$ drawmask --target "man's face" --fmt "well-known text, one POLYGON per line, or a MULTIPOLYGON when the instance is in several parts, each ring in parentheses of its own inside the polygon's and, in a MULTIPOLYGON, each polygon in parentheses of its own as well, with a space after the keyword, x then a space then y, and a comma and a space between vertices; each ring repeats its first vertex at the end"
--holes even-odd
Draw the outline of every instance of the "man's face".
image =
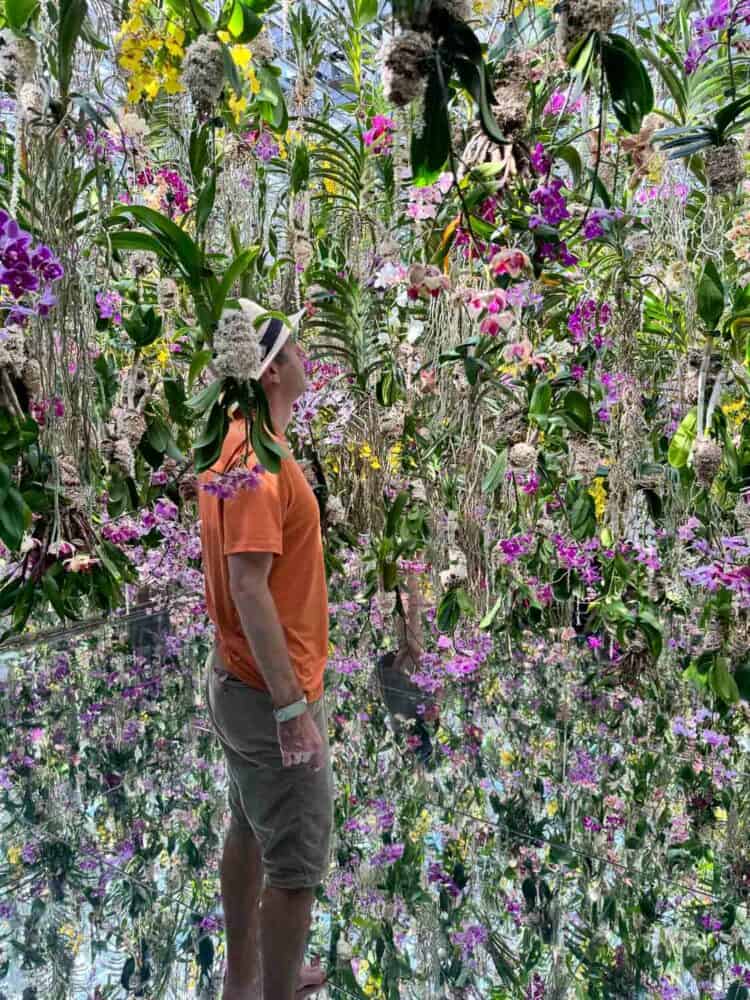
POLYGON ((304 350, 298 340, 296 331, 290 337, 284 349, 285 362, 282 366, 283 373, 282 378, 290 397, 295 400, 305 393, 307 382, 304 361, 306 356, 304 350))

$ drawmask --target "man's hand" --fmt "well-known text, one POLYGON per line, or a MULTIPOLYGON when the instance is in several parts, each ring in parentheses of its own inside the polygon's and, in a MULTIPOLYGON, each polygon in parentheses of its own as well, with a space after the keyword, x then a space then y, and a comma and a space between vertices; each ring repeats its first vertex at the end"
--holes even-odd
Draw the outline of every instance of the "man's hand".
POLYGON ((313 772, 319 771, 325 763, 324 752, 324 744, 319 731, 309 711, 305 712, 289 721, 277 723, 278 738, 282 755, 282 767, 288 767, 308 763, 313 772))

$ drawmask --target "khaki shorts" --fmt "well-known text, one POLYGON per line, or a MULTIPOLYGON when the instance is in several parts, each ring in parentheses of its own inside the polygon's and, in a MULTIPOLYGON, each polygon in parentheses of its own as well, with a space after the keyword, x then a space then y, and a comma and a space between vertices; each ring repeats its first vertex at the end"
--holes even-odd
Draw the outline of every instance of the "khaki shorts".
POLYGON ((306 764, 283 768, 270 693, 253 688, 213 665, 213 656, 209 656, 206 666, 206 696, 209 715, 225 753, 229 786, 229 805, 233 821, 238 826, 251 829, 260 843, 267 885, 280 888, 314 888, 328 877, 333 817, 334 792, 325 701, 324 696, 309 705, 308 711, 314 719, 324 742, 325 765, 315 774, 306 764))

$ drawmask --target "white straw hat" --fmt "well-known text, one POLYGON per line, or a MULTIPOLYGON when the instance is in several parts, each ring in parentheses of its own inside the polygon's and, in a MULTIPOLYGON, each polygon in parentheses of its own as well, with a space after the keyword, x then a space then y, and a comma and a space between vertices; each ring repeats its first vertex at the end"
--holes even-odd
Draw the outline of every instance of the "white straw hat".
MULTIPOLYGON (((261 351, 262 360, 258 368, 252 377, 258 380, 281 350, 293 331, 297 329, 306 311, 303 309, 286 318, 286 323, 275 317, 270 317, 258 326, 255 331, 261 351)), ((238 302, 243 312, 253 324, 262 316, 267 316, 268 310, 251 300, 239 297, 238 302)))

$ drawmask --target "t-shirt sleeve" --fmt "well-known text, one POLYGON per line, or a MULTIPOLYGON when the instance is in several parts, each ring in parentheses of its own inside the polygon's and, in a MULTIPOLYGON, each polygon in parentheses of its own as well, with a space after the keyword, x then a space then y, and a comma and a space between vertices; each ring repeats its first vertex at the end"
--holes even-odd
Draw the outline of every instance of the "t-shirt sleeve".
POLYGON ((224 502, 223 520, 224 536, 224 555, 255 551, 272 553, 278 555, 283 554, 282 531, 285 503, 285 492, 281 474, 275 475, 265 472, 256 487, 242 489, 231 499, 224 502))

